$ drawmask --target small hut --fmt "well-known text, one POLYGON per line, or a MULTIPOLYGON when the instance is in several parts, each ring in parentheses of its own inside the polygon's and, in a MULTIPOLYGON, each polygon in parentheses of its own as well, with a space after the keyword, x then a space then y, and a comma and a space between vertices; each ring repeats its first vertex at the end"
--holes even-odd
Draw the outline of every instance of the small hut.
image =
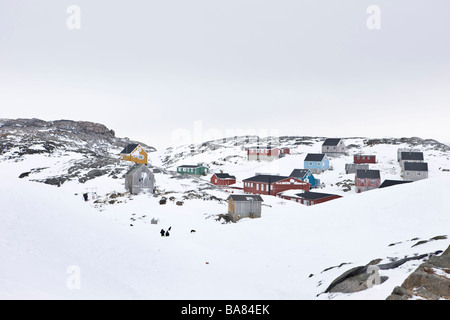
POLYGON ((261 208, 263 200, 260 195, 237 195, 233 194, 235 195, 231 195, 227 198, 228 202, 228 212, 231 216, 234 222, 242 218, 248 217, 251 218, 257 218, 261 217, 261 208))
POLYGON ((145 164, 136 164, 126 173, 125 178, 125 188, 132 194, 138 194, 142 191, 150 192, 153 193, 155 181, 154 175, 145 164))

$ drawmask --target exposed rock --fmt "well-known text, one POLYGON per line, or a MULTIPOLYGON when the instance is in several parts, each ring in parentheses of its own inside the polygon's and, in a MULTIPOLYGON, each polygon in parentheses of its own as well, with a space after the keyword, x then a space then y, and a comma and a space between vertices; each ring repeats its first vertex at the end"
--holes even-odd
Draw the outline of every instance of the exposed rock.
MULTIPOLYGON (((428 256, 428 253, 423 255, 409 257, 397 260, 389 263, 383 264, 379 264, 380 259, 375 259, 370 262, 364 266, 358 266, 351 269, 345 272, 331 283, 325 291, 326 292, 334 292, 351 293, 356 292, 367 289, 371 286, 370 282, 368 281, 372 273, 369 268, 371 266, 375 266, 379 268, 379 270, 384 270, 396 268, 405 263, 411 260, 419 260, 424 258, 428 256)), ((388 278, 380 275, 380 284, 387 280, 388 278)))
POLYGON ((390 296, 387 297, 387 300, 423 299, 433 300, 444 299, 450 299, 450 246, 439 256, 433 255, 428 258, 426 262, 422 263, 418 268, 405 279, 401 286, 393 290, 390 296))
POLYGON ((102 124, 84 121, 61 120, 51 121, 46 121, 38 119, 0 119, 0 154, 4 160, 22 161, 26 155, 41 154, 64 159, 70 152, 81 156, 67 157, 67 167, 56 175, 35 178, 35 174, 46 168, 32 169, 21 174, 20 178, 29 177, 31 181, 40 182, 56 186, 60 186, 67 181, 74 180, 82 183, 103 175, 108 175, 113 178, 117 178, 128 170, 128 163, 119 160, 119 153, 121 149, 130 143, 140 143, 148 153, 157 149, 140 142, 130 140, 126 138, 117 138, 114 132, 102 124))

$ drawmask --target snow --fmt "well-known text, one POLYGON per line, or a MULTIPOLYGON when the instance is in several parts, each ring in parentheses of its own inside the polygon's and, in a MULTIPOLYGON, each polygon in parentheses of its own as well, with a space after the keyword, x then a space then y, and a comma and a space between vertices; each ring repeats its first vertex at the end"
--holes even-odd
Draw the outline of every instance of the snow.
MULTIPOLYGON (((424 154, 430 168, 429 179, 408 184, 356 194, 353 189, 345 193, 334 182, 353 178, 342 170, 352 156, 331 159, 334 169, 317 176, 327 187, 316 191, 341 194, 342 198, 310 207, 271 196, 263 196, 262 218, 256 219, 243 219, 236 223, 223 224, 215 216, 228 211, 226 202, 186 199, 181 207, 174 202, 182 199, 183 192, 207 183, 210 176, 192 179, 176 179, 166 174, 155 174, 156 185, 177 199, 160 206, 158 197, 147 194, 122 197, 120 203, 99 205, 91 201, 85 202, 80 194, 94 188, 102 200, 111 191, 124 192, 123 180, 100 177, 81 184, 76 181, 66 182, 60 188, 17 178, 21 173, 37 167, 49 167, 52 174, 64 169, 73 154, 68 152, 59 157, 50 157, 39 154, 27 156, 20 162, 2 161, 0 165, 2 205, 0 217, 0 299, 153 299, 277 299, 384 299, 423 261, 414 259, 396 269, 380 271, 380 275, 390 277, 385 283, 355 294, 322 293, 333 280, 347 270, 379 258, 385 263, 392 257, 400 258, 444 250, 449 244, 448 239, 432 241, 413 247, 419 241, 450 233, 450 174, 438 168, 449 168, 448 154, 430 149, 424 154), (70 281, 73 275, 70 270, 79 270, 80 288, 71 288, 70 281), (170 237, 161 237, 160 230, 171 227, 170 237), (151 224, 152 218, 159 219, 158 224, 151 224)), ((185 158, 167 168, 172 169, 182 163, 212 162, 227 156, 238 155, 236 163, 228 160, 210 167, 235 175, 239 182, 257 172, 270 172, 288 176, 294 168, 303 168, 303 159, 307 152, 317 152, 318 143, 291 149, 292 154, 272 162, 247 162, 239 147, 215 150, 185 158)), ((382 179, 400 179, 400 169, 396 160, 397 145, 378 145, 365 148, 364 152, 378 155, 378 163, 373 167, 382 170, 382 179)), ((149 154, 155 165, 162 165, 163 152, 149 154)), ((226 200, 228 193, 217 188, 206 192, 226 200)), ((354 139, 352 143, 360 143, 362 139, 354 139)), ((43 174, 43 170, 31 179, 43 174)))

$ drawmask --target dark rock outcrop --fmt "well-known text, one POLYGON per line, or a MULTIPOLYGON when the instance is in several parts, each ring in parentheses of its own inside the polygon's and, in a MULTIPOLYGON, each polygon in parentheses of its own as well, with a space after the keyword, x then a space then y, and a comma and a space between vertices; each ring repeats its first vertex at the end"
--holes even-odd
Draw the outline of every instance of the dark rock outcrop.
POLYGON ((387 298, 387 300, 428 299, 429 300, 450 299, 450 245, 440 256, 432 256, 423 263, 412 273, 405 279, 401 286, 395 287, 392 293, 387 298))

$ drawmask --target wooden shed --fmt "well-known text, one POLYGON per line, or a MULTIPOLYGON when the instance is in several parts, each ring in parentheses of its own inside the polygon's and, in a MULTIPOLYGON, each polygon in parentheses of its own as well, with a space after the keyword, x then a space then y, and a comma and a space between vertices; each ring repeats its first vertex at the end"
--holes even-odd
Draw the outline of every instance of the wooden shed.
POLYGON ((234 194, 227 197, 228 205, 228 212, 231 216, 234 222, 238 221, 239 219, 248 217, 251 218, 257 218, 261 217, 261 210, 263 199, 258 195, 240 195, 234 194))
POLYGON ((132 194, 138 194, 141 192, 148 192, 153 193, 155 181, 154 175, 145 164, 136 164, 126 173, 125 178, 125 188, 132 194))

